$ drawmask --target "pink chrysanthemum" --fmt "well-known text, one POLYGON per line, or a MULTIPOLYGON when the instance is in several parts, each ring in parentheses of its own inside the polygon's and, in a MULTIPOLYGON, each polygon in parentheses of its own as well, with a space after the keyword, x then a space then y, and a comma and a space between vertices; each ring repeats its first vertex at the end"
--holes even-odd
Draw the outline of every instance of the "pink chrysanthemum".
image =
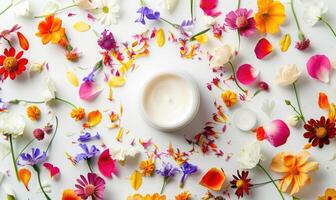
POLYGON ((74 186, 78 189, 75 190, 75 193, 83 199, 88 199, 91 195, 92 199, 93 200, 103 200, 104 193, 105 187, 105 183, 104 179, 98 176, 97 174, 93 173, 88 173, 87 175, 87 179, 82 175, 81 174, 80 179, 77 179, 77 184, 74 186))
POLYGON ((244 8, 240 8, 235 11, 231 11, 226 15, 225 22, 228 27, 233 30, 238 30, 240 35, 243 36, 247 37, 253 34, 255 30, 256 26, 255 22, 253 17, 249 17, 251 16, 253 11, 252 10, 248 10, 244 8))

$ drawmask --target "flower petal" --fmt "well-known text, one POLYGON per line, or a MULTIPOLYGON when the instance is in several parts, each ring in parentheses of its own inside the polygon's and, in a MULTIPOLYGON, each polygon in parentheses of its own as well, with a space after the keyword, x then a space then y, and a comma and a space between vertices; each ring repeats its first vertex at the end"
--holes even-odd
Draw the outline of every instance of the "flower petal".
POLYGON ((254 68, 254 67, 249 64, 242 64, 238 69, 236 73, 238 81, 245 85, 250 85, 255 82, 259 73, 259 71, 254 68))
POLYGON ((266 38, 261 38, 263 39, 260 39, 256 46, 254 51, 256 55, 256 56, 258 59, 262 59, 273 51, 273 46, 271 44, 266 38))
POLYGON ((66 189, 65 191, 64 189, 62 196, 62 200, 80 200, 82 199, 78 196, 77 195, 72 189, 66 189))
POLYGON ((82 21, 75 23, 73 26, 74 29, 80 32, 85 32, 89 30, 90 30, 91 26, 82 21))
POLYGON ((43 166, 49 171, 50 175, 51 179, 52 178, 58 175, 59 173, 60 175, 60 169, 56 166, 55 166, 50 163, 44 163, 43 166))
POLYGON ((328 83, 329 81, 329 77, 330 73, 332 70, 332 66, 330 62, 328 57, 324 55, 318 55, 318 54, 311 57, 310 58, 306 64, 308 73, 312 78, 316 79, 325 83, 328 83))
POLYGON ((88 122, 84 123, 83 126, 83 127, 88 128, 90 128, 97 125, 101 122, 102 118, 102 115, 100 111, 98 110, 94 110, 96 111, 90 111, 92 112, 88 113, 88 122))
POLYGON ((285 34, 280 40, 279 42, 280 48, 282 52, 286 52, 288 49, 291 43, 291 38, 289 34, 285 34))
POLYGON ((220 191, 224 182, 226 178, 224 172, 220 169, 215 168, 211 168, 202 178, 199 184, 209 189, 217 191, 220 191))
POLYGON ((138 190, 141 187, 142 183, 142 173, 141 173, 137 170, 135 170, 132 174, 130 178, 130 182, 132 187, 134 190, 138 190))
POLYGON ((78 79, 76 75, 72 70, 68 70, 66 74, 68 80, 73 86, 78 87, 79 84, 78 79))
POLYGON ((326 94, 322 92, 319 93, 318 104, 321 109, 329 110, 329 106, 330 104, 328 100, 328 98, 326 94))
POLYGON ((102 88, 95 85, 95 83, 88 81, 87 82, 83 82, 80 87, 79 91, 79 95, 81 99, 85 100, 90 101, 94 100, 99 94, 102 90, 102 88))
POLYGON ((28 184, 30 180, 31 176, 31 173, 29 169, 23 168, 21 169, 19 169, 18 174, 20 180, 24 185, 27 190, 28 191, 29 191, 28 184))
POLYGON ((285 144, 290 134, 290 131, 286 123, 283 121, 279 119, 275 120, 273 120, 270 126, 266 128, 265 127, 266 135, 266 139, 275 147, 281 146, 281 145, 285 144))
POLYGON ((115 160, 113 160, 110 154, 109 149, 105 149, 100 155, 98 159, 98 166, 99 170, 105 177, 112 178, 112 174, 116 174, 117 173, 117 169, 115 160))
POLYGON ((29 48, 29 43, 27 39, 21 32, 17 32, 17 36, 19 41, 19 43, 22 49, 27 51, 29 48))
POLYGON ((156 35, 156 42, 159 47, 163 47, 165 43, 165 36, 164 32, 162 28, 161 28, 157 30, 156 35))

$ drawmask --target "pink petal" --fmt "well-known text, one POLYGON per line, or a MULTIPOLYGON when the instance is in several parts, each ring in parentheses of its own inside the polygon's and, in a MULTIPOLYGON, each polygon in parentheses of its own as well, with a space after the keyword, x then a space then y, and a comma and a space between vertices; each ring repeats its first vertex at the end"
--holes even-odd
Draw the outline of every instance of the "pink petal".
POLYGON ((307 65, 306 63, 308 73, 312 78, 316 79, 325 83, 328 83, 329 81, 329 76, 332 70, 332 66, 327 56, 323 55, 314 55, 308 60, 307 65))
POLYGON ((99 94, 102 90, 103 89, 97 86, 96 86, 94 82, 86 81, 88 82, 83 82, 80 87, 79 91, 79 95, 81 99, 89 101, 94 100, 99 94))
POLYGON ((101 154, 98 159, 98 166, 99 170, 105 177, 112 178, 112 174, 116 174, 117 173, 117 169, 115 160, 113 160, 110 154, 109 149, 105 149, 101 154))
POLYGON ((260 39, 256 46, 254 51, 256 55, 256 56, 258 59, 262 59, 273 51, 273 48, 271 44, 266 38, 261 38, 263 39, 260 39))
POLYGON ((259 73, 259 71, 254 68, 254 67, 249 64, 242 64, 238 69, 236 73, 238 81, 241 83, 245 85, 249 85, 255 82, 257 77, 259 73))
POLYGON ((273 120, 270 126, 265 129, 266 133, 266 139, 275 147, 281 146, 281 145, 285 144, 290 134, 290 131, 286 123, 283 121, 279 119, 275 120, 273 120))
POLYGON ((204 14, 209 16, 216 17, 220 15, 222 13, 220 12, 216 12, 215 10, 216 6, 217 8, 218 0, 201 0, 200 3, 200 8, 203 10, 204 14))
POLYGON ((50 172, 50 177, 53 177, 59 174, 60 173, 60 169, 59 168, 55 166, 50 163, 44 163, 43 165, 47 170, 48 168, 49 174, 50 172))

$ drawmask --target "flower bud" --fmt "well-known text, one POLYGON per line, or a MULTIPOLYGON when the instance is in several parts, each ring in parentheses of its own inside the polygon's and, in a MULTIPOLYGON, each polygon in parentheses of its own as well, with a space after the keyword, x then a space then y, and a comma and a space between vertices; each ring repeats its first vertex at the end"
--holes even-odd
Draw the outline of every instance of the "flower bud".
POLYGON ((34 137, 38 140, 43 140, 44 138, 45 133, 42 129, 38 128, 34 130, 33 133, 34 137))

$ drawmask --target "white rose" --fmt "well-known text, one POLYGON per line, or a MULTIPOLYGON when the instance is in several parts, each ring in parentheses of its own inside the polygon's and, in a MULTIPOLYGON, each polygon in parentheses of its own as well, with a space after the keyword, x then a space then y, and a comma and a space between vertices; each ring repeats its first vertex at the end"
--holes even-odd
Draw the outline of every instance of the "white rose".
POLYGON ((310 1, 305 5, 304 10, 303 18, 306 23, 311 26, 314 26, 326 12, 327 12, 328 8, 323 1, 310 1))
POLYGON ((53 82, 49 76, 47 76, 44 80, 44 89, 42 93, 42 97, 45 102, 46 103, 54 99, 55 99, 56 95, 56 88, 53 82))
POLYGON ((287 120, 288 124, 293 127, 296 127, 298 124, 299 120, 298 116, 294 115, 295 116, 290 116, 287 120))
POLYGON ((92 10, 97 8, 97 6, 90 0, 75 0, 73 1, 80 9, 87 10, 92 10))
POLYGON ((13 10, 14 14, 19 16, 28 17, 30 14, 30 5, 28 0, 27 0, 20 2, 14 6, 13 10))
POLYGON ((301 74, 301 72, 295 64, 289 64, 291 65, 287 65, 281 68, 280 69, 275 79, 275 83, 281 86, 285 86, 293 84, 299 77, 301 74))
POLYGON ((125 161, 127 157, 133 157, 140 152, 135 148, 132 146, 124 147, 126 146, 117 146, 119 147, 114 147, 110 148, 110 153, 112 158, 119 161, 125 161))
POLYGON ((238 158, 238 161, 243 169, 251 169, 255 167, 259 162, 262 156, 261 151, 261 143, 258 141, 254 141, 254 142, 246 144, 241 148, 238 158))
POLYGON ((226 64, 233 58, 235 54, 235 50, 232 46, 228 45, 223 45, 216 47, 213 51, 211 55, 212 55, 212 57, 210 61, 210 67, 215 69, 220 67, 226 64))
POLYGON ((25 125, 25 121, 23 117, 22 116, 17 114, 11 113, 5 112, 7 113, 1 113, 0 116, 0 134, 5 136, 6 137, 9 135, 13 135, 11 136, 16 137, 22 135, 24 132, 25 125))

